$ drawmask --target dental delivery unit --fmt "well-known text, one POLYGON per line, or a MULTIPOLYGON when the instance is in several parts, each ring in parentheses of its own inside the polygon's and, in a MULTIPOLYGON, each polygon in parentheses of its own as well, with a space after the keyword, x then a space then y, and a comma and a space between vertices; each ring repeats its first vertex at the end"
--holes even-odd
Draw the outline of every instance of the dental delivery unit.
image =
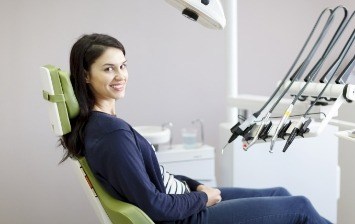
POLYGON ((355 34, 354 18, 355 11, 349 16, 346 8, 341 5, 333 9, 326 8, 322 11, 295 60, 286 74, 272 94, 260 109, 243 121, 239 122, 230 129, 232 134, 225 147, 241 135, 244 150, 248 150, 253 144, 264 141, 266 142, 270 141, 270 152, 273 152, 273 148, 276 140, 286 140, 283 150, 285 152, 296 137, 310 137, 319 135, 332 118, 336 116, 341 105, 346 102, 351 103, 355 98, 355 86, 347 83, 349 76, 354 70, 355 64, 354 59, 355 57, 353 45, 355 34), (291 95, 291 104, 285 110, 283 116, 276 117, 272 117, 273 111, 283 98, 291 95), (302 115, 292 115, 293 107, 301 101, 307 103, 306 110, 302 115), (330 59, 329 55, 340 38, 343 38, 345 44, 341 43, 341 52, 336 54, 336 59, 330 59), (311 62, 315 55, 320 55, 319 59, 315 61, 313 67, 310 66, 311 62), (325 64, 329 64, 324 74, 319 74, 322 68, 325 64), (320 106, 320 112, 315 113, 311 110, 320 106), (341 19, 332 27, 339 16, 341 19), (310 49, 307 55, 305 49, 310 49), (297 116, 300 117, 297 119, 290 119, 297 116), (313 45, 309 44, 313 38, 313 45), (350 57, 350 61, 344 59, 350 57), (324 49, 320 48, 323 43, 324 49), (334 29, 334 33, 329 31, 334 29), (350 35, 345 35, 345 33, 350 33, 350 35))

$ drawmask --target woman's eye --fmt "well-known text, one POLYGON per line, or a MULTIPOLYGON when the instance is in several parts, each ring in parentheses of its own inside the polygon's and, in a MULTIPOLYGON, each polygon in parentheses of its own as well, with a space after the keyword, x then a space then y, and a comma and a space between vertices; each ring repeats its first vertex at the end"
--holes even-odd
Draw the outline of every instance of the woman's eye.
POLYGON ((127 67, 127 64, 122 64, 120 67, 120 69, 123 69, 127 67))
POLYGON ((107 72, 111 72, 115 70, 111 67, 108 67, 104 70, 107 72))

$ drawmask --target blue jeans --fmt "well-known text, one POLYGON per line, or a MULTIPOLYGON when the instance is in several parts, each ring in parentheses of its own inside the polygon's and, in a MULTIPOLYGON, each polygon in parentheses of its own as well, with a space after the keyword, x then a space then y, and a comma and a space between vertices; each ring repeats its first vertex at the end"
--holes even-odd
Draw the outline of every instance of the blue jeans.
POLYGON ((283 188, 255 189, 233 188, 220 188, 221 191, 222 201, 215 205, 207 208, 208 214, 208 224, 329 224, 330 222, 319 215, 308 199, 302 196, 291 196, 289 192, 283 188))

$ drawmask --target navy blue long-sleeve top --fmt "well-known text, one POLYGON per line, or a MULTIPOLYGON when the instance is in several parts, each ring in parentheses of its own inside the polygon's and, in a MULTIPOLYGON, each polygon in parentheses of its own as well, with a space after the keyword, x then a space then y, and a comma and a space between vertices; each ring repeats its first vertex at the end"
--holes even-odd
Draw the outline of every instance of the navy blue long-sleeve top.
POLYGON ((206 193, 194 191, 199 183, 191 179, 184 176, 177 176, 175 177, 187 182, 192 192, 184 194, 166 194, 164 185, 156 155, 149 142, 138 133, 127 123, 123 120, 114 116, 105 113, 93 111, 85 128, 85 156, 91 169, 95 176, 103 186, 112 196, 135 205, 144 211, 154 222, 159 223, 171 222, 176 223, 190 223, 197 224, 206 222, 207 216, 206 204, 208 199, 206 193))

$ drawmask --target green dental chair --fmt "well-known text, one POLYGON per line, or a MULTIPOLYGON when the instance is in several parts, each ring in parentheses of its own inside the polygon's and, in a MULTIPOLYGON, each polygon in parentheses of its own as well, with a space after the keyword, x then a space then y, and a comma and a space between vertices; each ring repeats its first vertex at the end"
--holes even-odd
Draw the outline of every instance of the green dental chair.
MULTIPOLYGON (((105 191, 93 174, 90 169, 85 158, 81 157, 76 160, 72 159, 75 165, 75 170, 78 174, 84 188, 99 218, 101 223, 107 224, 111 223, 116 224, 154 224, 154 222, 139 208, 131 204, 115 199, 105 191)), ((75 96, 73 90, 68 74, 55 67, 50 65, 45 66, 41 67, 41 78, 43 90, 43 97, 48 103, 51 126, 56 135, 61 136, 71 131, 70 123, 69 119, 73 118, 79 114, 79 106, 75 96)))

